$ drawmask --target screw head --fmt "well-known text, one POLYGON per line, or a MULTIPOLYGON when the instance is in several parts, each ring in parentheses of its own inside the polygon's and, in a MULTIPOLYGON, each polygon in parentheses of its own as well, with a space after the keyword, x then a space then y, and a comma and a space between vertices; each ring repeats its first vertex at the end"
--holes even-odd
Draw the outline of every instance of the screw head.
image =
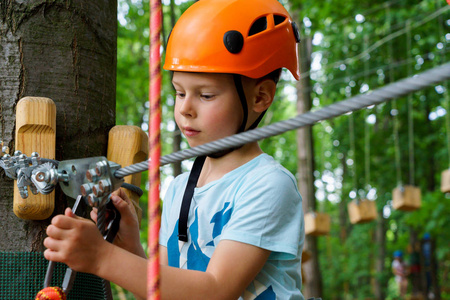
POLYGON ((46 176, 45 172, 41 171, 37 173, 35 177, 38 182, 42 182, 45 181, 45 176, 46 178, 45 174, 46 176))

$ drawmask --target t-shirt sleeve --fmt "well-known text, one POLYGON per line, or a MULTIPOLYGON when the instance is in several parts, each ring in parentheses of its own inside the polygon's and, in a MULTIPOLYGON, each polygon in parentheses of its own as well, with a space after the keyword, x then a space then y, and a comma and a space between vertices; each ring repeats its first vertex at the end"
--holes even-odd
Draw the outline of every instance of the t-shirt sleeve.
POLYGON ((293 259, 298 253, 299 243, 303 233, 303 214, 300 195, 293 177, 288 175, 286 172, 280 169, 276 169, 267 174, 263 173, 255 174, 243 182, 239 192, 236 196, 233 211, 230 220, 224 230, 222 235, 222 239, 233 240, 249 244, 272 251, 271 258, 274 259, 284 260, 293 259))

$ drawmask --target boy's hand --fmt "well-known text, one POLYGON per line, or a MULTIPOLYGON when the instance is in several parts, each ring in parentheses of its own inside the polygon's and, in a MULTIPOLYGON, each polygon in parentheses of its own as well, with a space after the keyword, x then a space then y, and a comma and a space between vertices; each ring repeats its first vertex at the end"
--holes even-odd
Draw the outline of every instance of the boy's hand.
POLYGON ((44 251, 44 255, 47 260, 58 262, 62 262, 66 264, 75 271, 90 273, 96 273, 102 264, 103 261, 108 259, 108 254, 113 246, 104 240, 96 226, 92 221, 76 216, 69 207, 67 208, 64 215, 58 215, 53 218, 51 223, 46 230, 48 236, 44 241, 44 246, 48 248, 44 251))
MULTIPOLYGON (((121 215, 120 225, 119 230, 114 240, 114 244, 132 253, 142 257, 147 258, 140 242, 139 222, 136 214, 135 209, 131 201, 126 194, 122 188, 120 188, 111 194, 111 200, 118 211, 121 215)), ((96 223, 97 219, 97 209, 94 208, 91 212, 91 217, 96 223)))

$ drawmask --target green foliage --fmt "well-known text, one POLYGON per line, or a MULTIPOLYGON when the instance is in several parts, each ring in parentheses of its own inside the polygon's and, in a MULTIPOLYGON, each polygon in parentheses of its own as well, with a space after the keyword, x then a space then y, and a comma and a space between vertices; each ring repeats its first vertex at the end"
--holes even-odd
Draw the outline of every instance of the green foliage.
MULTIPOLYGON (((330 236, 319 238, 319 259, 323 281, 323 299, 364 299, 374 296, 373 284, 375 280, 380 282, 387 299, 394 299, 396 291, 390 268, 392 252, 398 249, 406 251, 412 230, 420 237, 427 231, 435 237, 441 277, 450 267, 449 232, 449 199, 438 191, 441 171, 449 166, 446 139, 445 113, 447 84, 426 89, 411 96, 378 105, 352 114, 353 130, 348 114, 313 125, 315 164, 315 184, 319 210, 325 211, 331 215, 332 225, 330 236), (413 183, 422 189, 422 208, 408 213, 392 210, 392 192, 399 180, 403 183, 413 183), (368 197, 376 202, 379 221, 353 226, 348 222, 346 205, 353 197, 368 197), (409 163, 410 150, 408 133, 409 127, 407 102, 412 99, 414 167, 409 163), (384 224, 386 246, 376 243, 376 231, 384 224), (375 271, 376 258, 384 253, 384 269, 380 274, 375 271), (394 122, 398 122, 398 138, 394 131, 394 122), (400 155, 400 165, 396 164, 395 155, 400 155)), ((386 84, 449 61, 450 15, 448 11, 433 17, 445 4, 432 0, 413 2, 405 0, 341 1, 281 0, 299 20, 303 42, 309 37, 313 38, 313 68, 311 75, 313 111, 351 96, 373 90, 386 84)), ((148 21, 148 0, 119 0, 117 91, 117 124, 134 124, 148 129, 148 21)), ((262 121, 262 126, 296 116, 295 85, 285 73, 277 89, 276 100, 262 121)), ((293 173, 298 172, 296 130, 281 135, 259 142, 263 150, 274 157, 293 173)), ((173 94, 169 72, 163 72, 162 85, 162 154, 171 153, 175 127, 173 120, 173 94)), ((172 25, 172 15, 175 20, 194 1, 187 1, 171 5, 163 5, 164 21, 164 45, 172 25)), ((141 202, 144 213, 141 240, 146 244, 146 212, 147 198, 144 194, 141 202)), ((162 183, 173 175, 170 166, 162 167, 162 183)), ((144 189, 147 174, 142 180, 144 189)))

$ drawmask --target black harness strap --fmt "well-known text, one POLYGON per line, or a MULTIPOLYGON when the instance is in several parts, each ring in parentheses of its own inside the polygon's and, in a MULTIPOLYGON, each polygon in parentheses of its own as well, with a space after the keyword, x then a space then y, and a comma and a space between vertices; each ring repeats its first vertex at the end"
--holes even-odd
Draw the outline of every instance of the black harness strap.
MULTIPOLYGON (((187 227, 190 207, 195 188, 197 184, 206 156, 201 156, 196 158, 190 174, 188 180, 184 194, 180 211, 178 229, 178 239, 184 242, 188 241, 187 227)), ((242 83, 241 75, 233 74, 233 77, 236 88, 243 110, 243 120, 238 131, 238 133, 244 132, 248 117, 248 110, 246 98, 242 83)), ((225 149, 207 156, 213 158, 219 158, 241 147, 235 147, 237 148, 225 149)), ((265 112, 263 112, 255 122, 251 125, 249 129, 253 129, 257 127, 258 124, 261 120, 265 112)))
POLYGON ((180 211, 178 229, 178 237, 180 241, 187 242, 188 240, 187 230, 188 226, 188 217, 191 203, 194 192, 196 186, 204 163, 207 156, 198 156, 195 160, 190 174, 188 180, 184 194, 180 211))

